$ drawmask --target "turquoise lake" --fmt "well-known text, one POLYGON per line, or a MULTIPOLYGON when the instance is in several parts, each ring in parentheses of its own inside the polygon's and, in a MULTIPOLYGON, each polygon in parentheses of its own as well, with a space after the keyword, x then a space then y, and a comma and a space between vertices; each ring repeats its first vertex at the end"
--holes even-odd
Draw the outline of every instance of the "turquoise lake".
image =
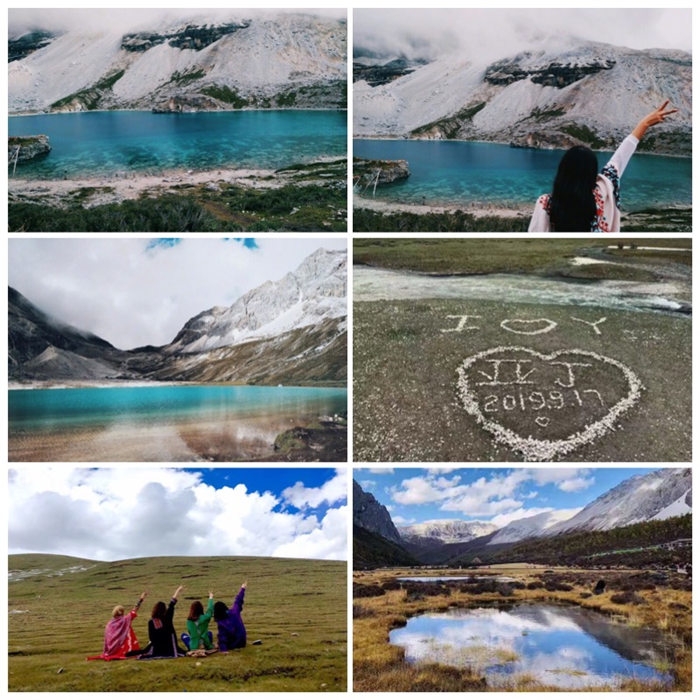
MULTIPOLYGON (((467 205, 471 203, 519 207, 533 205, 540 194, 550 192, 556 170, 564 150, 548 150, 520 149, 499 144, 452 141, 434 141, 359 139, 354 141, 354 156, 369 159, 407 160, 411 174, 407 180, 377 187, 376 198, 396 202, 419 204, 467 205)), ((692 205, 692 159, 664 157, 635 153, 621 178, 621 209, 631 211, 652 206, 692 205)), ((601 169, 612 154, 601 152, 597 154, 601 169)), ((361 194, 372 198, 372 187, 361 194)))
POLYGON ((258 459, 270 454, 276 435, 293 427, 316 423, 321 416, 346 415, 347 391, 339 388, 279 387, 217 385, 157 385, 52 389, 17 389, 9 391, 9 461, 165 461, 198 460, 214 454, 231 460, 258 459))
POLYGON ((9 118, 9 136, 47 134, 53 149, 45 158, 17 167, 15 176, 47 179, 111 174, 136 171, 147 173, 181 168, 192 169, 239 168, 273 169, 326 157, 345 158, 347 151, 347 115, 344 111, 316 110, 251 110, 246 111, 164 114, 136 111, 115 111, 15 116, 9 118))

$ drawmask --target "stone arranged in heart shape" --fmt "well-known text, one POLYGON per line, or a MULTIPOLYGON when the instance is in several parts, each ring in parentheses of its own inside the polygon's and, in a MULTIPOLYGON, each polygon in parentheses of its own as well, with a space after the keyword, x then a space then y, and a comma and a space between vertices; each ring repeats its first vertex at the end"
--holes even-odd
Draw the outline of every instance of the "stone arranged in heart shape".
POLYGON ((463 406, 498 442, 522 453, 527 461, 545 461, 567 454, 613 430, 616 422, 640 397, 643 386, 633 371, 619 361, 588 351, 578 349, 560 350, 546 355, 525 347, 502 346, 483 351, 466 358, 458 369, 457 390, 463 406))
POLYGON ((537 319, 505 319, 500 323, 501 327, 513 333, 525 335, 536 335, 549 332, 557 327, 557 323, 551 320, 543 318, 537 319))

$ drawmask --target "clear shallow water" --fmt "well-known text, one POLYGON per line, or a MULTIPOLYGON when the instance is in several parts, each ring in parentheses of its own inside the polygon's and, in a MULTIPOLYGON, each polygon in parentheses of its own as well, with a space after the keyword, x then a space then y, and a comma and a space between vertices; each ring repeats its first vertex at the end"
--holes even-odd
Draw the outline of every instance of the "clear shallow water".
POLYGON ((652 663, 666 658, 663 640, 653 631, 630 627, 613 622, 606 616, 574 606, 564 607, 551 605, 523 604, 506 609, 486 608, 426 614, 409 619, 407 626, 390 632, 390 643, 404 647, 406 659, 411 663, 438 662, 452 666, 478 668, 492 686, 507 686, 509 680, 524 675, 532 676, 540 683, 566 689, 614 685, 627 678, 668 683, 671 677, 654 669, 652 663))
POLYGON ((276 436, 287 429, 316 422, 319 416, 345 413, 347 409, 347 393, 345 389, 211 385, 153 386, 10 390, 8 403, 9 425, 8 437, 10 461, 179 461, 205 459, 255 459, 268 456, 276 436))
MULTIPOLYGON (((405 203, 458 204, 465 206, 470 203, 517 206, 533 205, 539 195, 550 191, 559 161, 565 151, 519 149, 500 144, 448 141, 356 139, 353 156, 372 159, 407 160, 412 175, 406 180, 377 188, 376 198, 405 203)), ((654 206, 675 205, 689 206, 692 201, 692 160, 688 158, 671 158, 637 153, 633 156, 621 180, 622 209, 628 211, 654 206)), ((612 153, 598 153, 599 166, 604 166, 612 153)), ((364 194, 371 197, 371 189, 364 194)))
POLYGON ((664 310, 669 312, 678 311, 682 305, 690 302, 690 281, 680 279, 676 282, 645 283, 607 280, 582 283, 540 277, 532 275, 515 275, 497 274, 443 277, 357 266, 353 268, 353 298, 355 302, 395 299, 417 299, 438 298, 445 299, 494 300, 516 303, 540 303, 560 305, 574 305, 626 310, 664 310))
POLYGON ((325 157, 346 157, 346 112, 321 110, 317 111, 285 110, 269 111, 206 112, 182 114, 158 114, 136 111, 117 111, 21 116, 9 117, 9 136, 47 134, 53 149, 48 156, 33 163, 17 166, 16 177, 55 178, 103 175, 132 171, 155 172, 171 169, 208 169, 220 167, 272 169, 325 157))

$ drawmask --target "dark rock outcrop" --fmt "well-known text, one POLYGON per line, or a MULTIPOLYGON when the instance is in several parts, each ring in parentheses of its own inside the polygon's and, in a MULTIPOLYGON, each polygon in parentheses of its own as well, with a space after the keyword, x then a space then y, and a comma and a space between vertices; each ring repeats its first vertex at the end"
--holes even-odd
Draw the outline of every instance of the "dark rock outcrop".
POLYGON ((616 65, 616 61, 609 59, 592 60, 586 63, 570 63, 550 62, 547 66, 531 67, 523 66, 521 62, 524 56, 520 55, 511 60, 500 61, 490 65, 486 70, 484 77, 485 82, 492 85, 508 85, 520 80, 529 79, 534 83, 557 88, 563 88, 587 76, 606 70, 610 70, 616 65))
POLYGON ((51 151, 51 147, 48 136, 44 135, 33 135, 31 136, 10 136, 8 139, 8 156, 10 164, 15 162, 22 163, 30 161, 47 155, 51 151))
POLYGON ((388 83, 404 75, 411 73, 418 67, 427 63, 426 61, 409 61, 406 59, 400 58, 388 62, 382 65, 368 65, 358 61, 353 63, 353 82, 364 80, 370 85, 374 87, 388 83))
POLYGON ((353 480, 353 524, 395 543, 402 543, 402 539, 391 518, 387 509, 377 501, 373 495, 364 491, 357 482, 353 480))
POLYGON ((170 46, 181 49, 189 49, 198 51, 214 43, 223 37, 249 27, 251 21, 245 21, 240 23, 230 23, 212 26, 199 26, 189 25, 180 31, 164 34, 145 32, 126 34, 122 39, 121 48, 130 52, 145 52, 154 47, 167 42, 170 46))
POLYGON ((48 45, 56 37, 53 33, 42 31, 33 31, 16 38, 8 40, 8 62, 11 62, 22 59, 34 52, 48 45))

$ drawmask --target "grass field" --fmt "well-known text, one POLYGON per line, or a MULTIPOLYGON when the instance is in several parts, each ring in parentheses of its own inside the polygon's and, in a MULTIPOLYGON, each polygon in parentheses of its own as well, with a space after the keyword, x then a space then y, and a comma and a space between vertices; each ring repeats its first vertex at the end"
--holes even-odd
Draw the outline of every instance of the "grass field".
POLYGON ((354 573, 353 636, 353 685, 356 692, 456 691, 510 690, 538 692, 558 689, 541 686, 532 676, 518 678, 515 686, 503 688, 487 687, 484 675, 471 668, 457 668, 434 663, 410 664, 405 660, 403 648, 389 644, 389 631, 405 625, 408 618, 429 611, 438 611, 517 601, 573 604, 617 617, 636 627, 650 627, 662 631, 673 648, 674 659, 665 670, 673 675, 672 688, 649 687, 634 679, 626 682, 620 689, 630 691, 657 690, 690 691, 692 684, 692 595, 689 582, 671 577, 665 585, 654 585, 648 575, 633 571, 590 571, 558 568, 547 573, 544 568, 527 565, 504 565, 471 572, 480 576, 505 575, 525 585, 519 588, 511 584, 489 591, 475 592, 460 584, 441 585, 421 584, 412 592, 394 580, 401 576, 464 576, 468 572, 444 570, 415 572, 408 569, 382 570, 354 573), (609 584, 604 594, 591 596, 591 588, 602 575, 609 584))
POLYGON ((342 692, 347 688, 347 568, 346 562, 240 557, 158 557, 99 563, 57 555, 10 555, 9 560, 8 609, 8 691, 176 691, 257 691, 342 692), (250 642, 248 647, 228 654, 160 660, 86 661, 87 656, 102 653, 104 627, 115 605, 133 606, 143 589, 149 593, 133 626, 142 647, 147 643, 147 624, 153 604, 159 600, 167 602, 178 585, 185 585, 175 612, 175 630, 182 633, 191 599, 205 600, 211 588, 217 598, 230 604, 242 581, 248 581, 243 617, 250 642), (261 645, 251 646, 251 641, 261 639, 261 645))
MULTIPOLYGON (((677 251, 655 251, 625 248, 621 250, 609 247, 621 242, 628 246, 634 239, 624 238, 590 239, 572 239, 552 237, 527 239, 497 238, 482 239, 474 238, 355 238, 353 242, 353 263, 392 269, 403 269, 436 274, 474 274, 507 273, 556 274, 567 268, 567 258, 605 251, 611 262, 632 262, 661 261, 691 265, 691 255, 677 251)), ((582 275, 605 273, 605 277, 611 279, 626 279, 630 273, 627 267, 601 264, 582 268, 576 271, 582 275)), ((659 247, 692 249, 691 238, 667 239, 639 239, 635 241, 639 246, 654 248, 659 247)))

